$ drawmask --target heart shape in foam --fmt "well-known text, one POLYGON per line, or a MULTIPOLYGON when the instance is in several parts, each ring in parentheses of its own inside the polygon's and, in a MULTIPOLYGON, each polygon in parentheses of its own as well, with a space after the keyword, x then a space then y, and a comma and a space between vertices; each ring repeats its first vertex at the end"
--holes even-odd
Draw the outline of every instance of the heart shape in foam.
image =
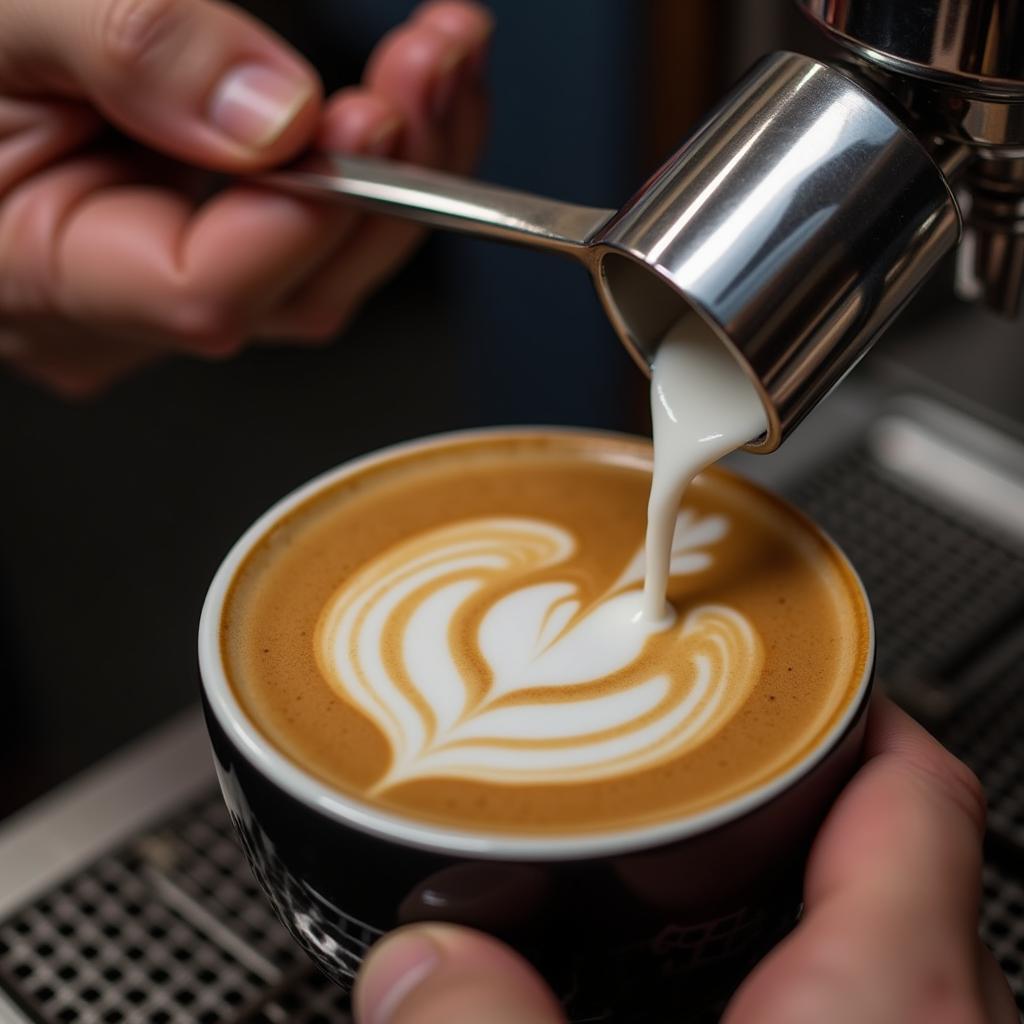
MULTIPOLYGON (((570 561, 578 546, 567 529, 536 518, 490 518, 468 520, 431 530, 395 545, 340 584, 320 616, 315 642, 321 672, 340 698, 352 703, 384 733, 392 750, 391 765, 375 787, 378 791, 415 779, 445 777, 520 784, 583 782, 643 770, 683 753, 713 736, 741 706, 760 674, 763 658, 760 640, 750 622, 736 610, 720 604, 696 605, 678 622, 651 626, 640 618, 643 551, 639 549, 610 588, 596 600, 585 601, 577 583, 552 578, 552 568, 570 561)), ((676 521, 671 575, 696 574, 713 564, 709 548, 727 535, 728 520, 683 510, 676 521)))

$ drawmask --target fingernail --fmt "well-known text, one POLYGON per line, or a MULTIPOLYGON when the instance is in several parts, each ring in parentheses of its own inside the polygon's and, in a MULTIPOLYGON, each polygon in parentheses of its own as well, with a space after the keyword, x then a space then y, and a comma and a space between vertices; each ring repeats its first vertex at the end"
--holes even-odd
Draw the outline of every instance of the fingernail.
POLYGON ((368 968, 357 991, 358 1019, 364 1024, 389 1024, 402 1003, 440 964, 441 952, 437 944, 419 930, 399 934, 385 940, 377 950, 371 952, 368 968))
POLYGON ((365 145, 366 152, 373 155, 386 156, 394 152, 402 126, 401 117, 392 117, 385 121, 368 139, 365 145))
POLYGON ((310 97, 314 88, 309 82, 265 65, 249 64, 234 68, 222 78, 212 97, 209 108, 209 119, 215 126, 238 142, 250 148, 265 148, 281 136, 310 97))
POLYGON ((454 99, 465 65, 467 56, 463 51, 455 50, 449 53, 440 64, 433 87, 431 101, 431 113, 436 120, 447 114, 454 99))

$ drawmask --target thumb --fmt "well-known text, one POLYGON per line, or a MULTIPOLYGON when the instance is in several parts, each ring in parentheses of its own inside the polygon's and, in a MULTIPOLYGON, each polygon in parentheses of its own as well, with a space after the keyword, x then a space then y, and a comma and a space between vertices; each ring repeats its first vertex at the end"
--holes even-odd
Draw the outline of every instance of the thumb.
POLYGON ((564 1024, 559 1005, 530 966, 514 952, 490 937, 456 926, 431 924, 406 927, 384 939, 372 950, 356 984, 354 1000, 357 1024, 553 1024, 564 1024))
POLYGON ((32 78, 91 102, 114 124, 138 140, 186 162, 222 171, 242 171, 268 166, 294 155, 312 136, 319 118, 321 88, 313 67, 261 23, 228 4, 202 0, 15 0, 0 5, 0 68, 18 79, 9 84, 24 91, 24 73, 15 75, 11 69, 30 69, 32 78))

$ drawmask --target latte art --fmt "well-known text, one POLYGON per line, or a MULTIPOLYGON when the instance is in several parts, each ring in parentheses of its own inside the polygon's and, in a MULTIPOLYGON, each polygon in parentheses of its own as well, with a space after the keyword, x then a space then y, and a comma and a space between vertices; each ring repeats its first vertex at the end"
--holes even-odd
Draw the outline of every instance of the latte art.
MULTIPOLYGON (((718 604, 696 605, 678 622, 652 626, 642 615, 643 552, 638 550, 605 593, 588 597, 576 583, 545 571, 567 564, 578 549, 569 530, 538 518, 477 518, 430 530, 399 544, 367 564, 337 589, 320 619, 315 642, 321 671, 340 698, 353 704, 388 737, 392 762, 372 790, 379 791, 413 780, 436 777, 488 779, 496 783, 587 782, 644 770, 708 740, 743 703, 762 670, 761 644, 751 624, 737 610, 718 604)), ((713 564, 710 548, 727 534, 727 519, 684 511, 677 519, 670 575, 698 574, 713 564)))
POLYGON ((558 835, 634 828, 715 808, 776 778, 815 750, 849 705, 866 663, 869 629, 856 581, 836 550, 796 513, 754 486, 716 469, 698 475, 668 522, 667 600, 672 614, 653 618, 641 614, 645 563, 642 545, 651 480, 650 445, 610 435, 527 430, 446 438, 345 469, 276 518, 239 566, 224 605, 220 636, 226 673, 243 711, 278 752, 345 797, 408 819, 478 832, 558 835))

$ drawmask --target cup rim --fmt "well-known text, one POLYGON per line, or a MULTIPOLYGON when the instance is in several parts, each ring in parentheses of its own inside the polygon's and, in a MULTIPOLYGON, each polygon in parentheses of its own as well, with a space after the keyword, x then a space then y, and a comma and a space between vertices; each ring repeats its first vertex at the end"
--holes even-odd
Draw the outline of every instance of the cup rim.
POLYGON ((314 477, 272 505, 236 541, 218 568, 208 590, 200 616, 198 650, 201 683, 208 707, 230 741, 257 772, 289 795, 333 821, 384 840, 443 855, 543 861, 591 859, 659 847, 713 831, 771 802, 815 769, 828 756, 864 710, 874 672, 875 632, 872 610, 863 582, 839 545, 813 521, 779 497, 766 492, 826 540, 849 573, 866 611, 867 656, 853 699, 816 747, 788 770, 757 787, 713 808, 653 824, 583 833, 577 836, 519 835, 434 824, 373 807, 330 786, 280 752, 251 721, 232 691, 223 661, 220 636, 225 601, 235 574, 254 547, 278 521, 322 490, 351 475, 393 458, 461 442, 494 437, 526 438, 543 434, 596 439, 637 441, 646 439, 621 432, 560 426, 498 427, 452 431, 390 445, 346 462, 314 477))

